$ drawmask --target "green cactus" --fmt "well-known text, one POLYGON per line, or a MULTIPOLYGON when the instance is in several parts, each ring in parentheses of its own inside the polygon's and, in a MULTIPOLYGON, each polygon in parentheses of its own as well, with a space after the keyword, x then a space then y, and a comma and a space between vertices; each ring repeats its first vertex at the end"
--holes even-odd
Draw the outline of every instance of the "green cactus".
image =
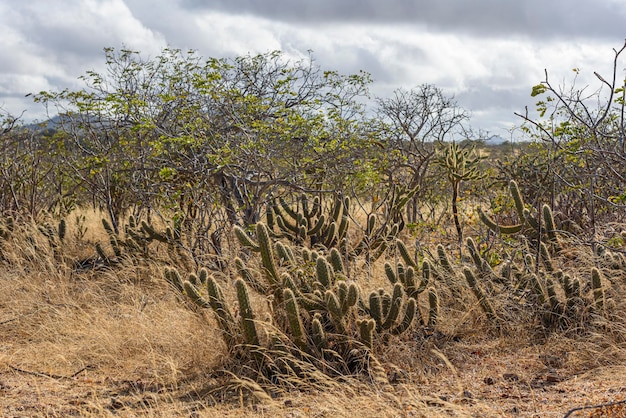
POLYGON ((526 219, 525 212, 525 207, 524 202, 517 183, 513 179, 509 183, 509 189, 515 205, 515 207, 519 217, 522 221, 526 219))
POLYGON ((102 246, 99 242, 96 242, 95 245, 96 253, 97 253, 99 257, 105 265, 111 265, 112 261, 108 256, 102 246))
POLYGON ((548 240, 554 247, 556 251, 560 251, 560 247, 558 238, 557 234, 557 230, 552 212, 548 205, 544 204, 542 207, 542 212, 544 224, 544 230, 547 236, 548 240))
POLYGON ((418 269, 418 266, 416 262, 412 259, 408 251, 406 246, 402 240, 398 239, 396 241, 396 247, 398 250, 403 260, 407 265, 408 266, 415 268, 413 269, 418 269))
POLYGON ((322 286, 326 289, 328 289, 334 285, 335 281, 335 277, 334 270, 324 257, 318 257, 316 261, 316 273, 317 279, 322 286))
POLYGON ((517 184, 513 179, 509 183, 509 189, 513 198, 518 215, 520 219, 520 223, 515 225, 507 226, 497 224, 494 220, 484 213, 480 207, 477 208, 481 221, 488 227, 495 232, 507 235, 515 234, 520 232, 524 226, 525 223, 528 218, 523 200, 517 184))
POLYGON ((434 328, 437 324, 439 313, 439 299, 435 288, 431 286, 428 290, 429 302, 429 316, 427 324, 429 327, 434 328))
POLYGON ((359 331, 359 339, 365 346, 371 350, 373 348, 374 332, 376 326, 376 322, 374 319, 364 320, 358 320, 357 324, 359 331))
POLYGON ((395 335, 399 335, 403 333, 412 325, 414 320, 416 316, 417 308, 417 301, 413 298, 408 298, 405 307, 404 314, 402 319, 390 332, 395 335))
POLYGON ((268 295, 268 287, 258 280, 250 270, 245 264, 241 258, 235 256, 234 262, 235 268, 238 274, 246 283, 251 288, 256 292, 263 295, 268 295))
POLYGON ((280 196, 277 203, 270 204, 267 213, 273 223, 274 219, 281 233, 279 236, 288 238, 293 241, 300 244, 306 239, 310 239, 310 245, 314 246, 320 244, 329 249, 341 240, 347 228, 348 222, 347 214, 346 202, 341 196, 337 196, 333 205, 331 217, 327 217, 322 213, 322 203, 317 195, 313 200, 313 206, 309 208, 309 198, 303 194, 296 201, 295 209, 280 196))
POLYGON ((395 283, 391 296, 382 289, 370 293, 369 300, 369 307, 367 310, 372 319, 376 322, 376 331, 379 333, 383 331, 387 331, 397 334, 404 332, 412 323, 415 316, 417 304, 414 298, 408 298, 404 303, 405 293, 401 283, 395 283), (401 311, 403 311, 403 318, 397 325, 396 323, 401 311))
POLYGON ((564 290, 566 298, 566 308, 570 313, 575 311, 576 307, 580 304, 581 300, 580 287, 580 281, 576 278, 571 278, 569 275, 565 274, 562 277, 562 286, 564 290))
POLYGON ((172 268, 167 268, 166 266, 164 274, 167 281, 170 285, 176 289, 181 293, 183 293, 183 282, 181 277, 179 273, 176 269, 172 268))
POLYGON ((289 326, 294 342, 299 349, 303 351, 308 351, 307 343, 297 301, 295 296, 291 289, 287 288, 283 290, 283 298, 285 305, 286 314, 289 326))
POLYGON ((259 346, 259 338, 256 329, 255 320, 246 285, 244 281, 239 278, 234 283, 236 290, 241 322, 241 331, 242 329, 245 343, 251 346, 259 346))
POLYGON ((540 244, 540 248, 541 260, 547 272, 552 273, 556 271, 556 268, 553 263, 552 259, 547 246, 545 243, 541 242, 540 244))
POLYGON ((594 267, 591 272, 591 284, 592 292, 593 296, 594 306, 597 311, 603 311, 605 304, 605 296, 604 289, 602 285, 602 280, 600 271, 594 267))
POLYGON ((442 244, 438 244, 436 248, 439 263, 444 269, 446 273, 454 273, 454 269, 452 268, 452 264, 442 244))
POLYGON ((313 342, 318 351, 318 352, 322 352, 327 349, 329 345, 324 328, 321 322, 321 317, 317 314, 313 319, 311 324, 312 328, 312 332, 311 334, 313 342))
MULTIPOLYGON (((150 224, 145 221, 141 221, 141 230, 147 234, 149 238, 163 243, 167 243, 171 242, 167 235, 159 232, 150 224)), ((132 227, 131 225, 131 229, 135 229, 132 227)))
POLYGON ((271 287, 274 288, 278 287, 279 283, 279 276, 275 262, 272 242, 267 228, 264 224, 260 222, 256 224, 256 234, 263 267, 271 287))
POLYGON ((215 315, 220 329, 222 333, 222 337, 229 351, 233 351, 238 343, 238 337, 240 334, 240 330, 236 323, 226 302, 221 288, 212 276, 207 279, 207 289, 209 297, 209 304, 215 315))
POLYGON ((394 271, 393 268, 390 263, 386 262, 384 265, 384 270, 387 277, 391 284, 394 284, 398 282, 398 280, 394 271))
POLYGON ((119 258, 123 255, 120 246, 120 240, 118 235, 107 220, 103 218, 102 221, 103 226, 109 237, 110 245, 114 252, 115 256, 119 258))
POLYGON ((242 228, 238 226, 234 226, 233 229, 241 245, 249 249, 254 252, 260 252, 260 248, 259 244, 255 243, 250 237, 242 228))
POLYGON ((468 268, 464 266, 463 272, 465 276, 467 282, 470 288, 474 294, 479 303, 479 305, 483 311, 487 316, 492 321, 496 319, 495 311, 485 294, 482 288, 476 279, 472 271, 468 268))
POLYGON ((480 254, 480 252, 473 238, 469 237, 468 237, 466 241, 466 244, 468 248, 471 257, 475 264, 479 270, 482 266, 482 262, 483 260, 480 254))
POLYGON ((483 212, 483 210, 479 207, 477 209, 479 216, 480 220, 488 227, 496 233, 500 233, 504 235, 510 235, 518 233, 522 230, 524 224, 519 224, 515 225, 507 226, 497 224, 493 219, 483 212))
POLYGON ((345 317, 341 309, 341 304, 338 299, 334 292, 327 290, 325 296, 328 312, 330 313, 330 317, 333 324, 338 333, 345 334, 346 330, 345 317))
POLYGON ((197 305, 202 308, 208 308, 211 306, 209 302, 204 299, 194 284, 190 281, 187 280, 183 282, 183 286, 185 293, 191 300, 193 302, 197 305))
POLYGON ((329 254, 328 260, 330 263, 335 273, 344 273, 344 268, 342 258, 340 252, 336 248, 332 248, 329 254))

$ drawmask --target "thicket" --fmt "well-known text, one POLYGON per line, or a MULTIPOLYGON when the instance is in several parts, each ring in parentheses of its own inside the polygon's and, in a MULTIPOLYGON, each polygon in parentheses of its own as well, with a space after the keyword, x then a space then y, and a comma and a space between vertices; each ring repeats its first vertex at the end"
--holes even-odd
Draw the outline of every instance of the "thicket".
POLYGON ((626 162, 624 124, 625 87, 616 85, 621 50, 615 52, 612 82, 597 74, 602 89, 588 96, 581 90, 556 90, 547 79, 532 89, 542 118, 522 115, 529 143, 489 145, 467 133, 467 114, 434 86, 421 86, 410 91, 398 90, 391 99, 374 99, 374 112, 367 108, 369 75, 346 75, 319 69, 311 58, 292 62, 278 52, 232 59, 202 59, 194 53, 167 49, 156 59, 144 60, 134 51, 106 49, 107 74, 86 73, 83 90, 40 93, 35 99, 58 115, 46 126, 24 126, 8 115, 3 120, 0 157, 0 258, 7 267, 16 262, 16 250, 29 260, 47 256, 73 270, 160 266, 164 281, 190 310, 212 313, 236 372, 260 384, 293 387, 326 384, 346 376, 362 376, 379 385, 389 381, 378 356, 390 342, 424 339, 439 329, 441 316, 470 311, 493 333, 509 333, 520 325, 542 336, 552 333, 610 332, 623 343, 623 288, 626 277, 626 162), (103 242, 88 242, 78 207, 103 209, 103 242), (88 257, 72 250, 90 244, 88 257), (374 275, 384 276, 381 287, 372 286, 374 275), (73 236, 65 233, 72 222, 73 236))

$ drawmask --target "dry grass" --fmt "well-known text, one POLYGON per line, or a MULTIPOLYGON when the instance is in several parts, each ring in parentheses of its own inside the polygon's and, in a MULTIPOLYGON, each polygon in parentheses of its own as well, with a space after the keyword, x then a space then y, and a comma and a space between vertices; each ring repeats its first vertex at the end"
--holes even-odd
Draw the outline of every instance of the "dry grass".
MULTIPOLYGON (((0 266, 0 415, 10 417, 115 416, 180 417, 267 416, 302 417, 346 416, 379 417, 435 417, 562 416, 573 407, 626 399, 626 327, 623 323, 625 274, 605 274, 617 316, 582 333, 573 332, 537 333, 532 324, 512 324, 499 330, 489 325, 469 294, 464 303, 443 305, 440 325, 436 332, 415 333, 391 340, 386 346, 375 347, 376 354, 387 372, 391 385, 378 386, 354 379, 328 385, 325 390, 263 392, 256 383, 228 373, 237 369, 227 354, 212 316, 195 310, 179 299, 162 278, 161 266, 154 263, 121 266, 108 270, 76 271, 55 257, 42 237, 36 239, 40 248, 37 253, 24 237, 37 234, 29 228, 16 232, 11 243, 3 245, 6 262, 0 266)), ((97 214, 89 216, 84 242, 64 248, 64 257, 70 261, 93 254, 92 242, 106 240, 97 214)), ((371 266, 358 265, 355 272, 365 290, 387 286, 381 261, 371 266)), ((591 263, 584 250, 577 248, 559 264, 586 275, 591 263)), ((579 411, 577 416, 588 416, 589 411, 579 411)), ((69 237, 76 226, 70 223, 69 237)), ((615 407, 614 416, 624 411, 615 407)))

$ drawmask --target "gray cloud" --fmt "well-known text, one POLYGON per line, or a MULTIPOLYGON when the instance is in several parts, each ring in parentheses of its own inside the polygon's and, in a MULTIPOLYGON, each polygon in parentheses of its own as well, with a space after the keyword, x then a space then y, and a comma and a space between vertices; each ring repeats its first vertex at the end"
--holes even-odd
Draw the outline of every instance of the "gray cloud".
POLYGON ((181 0, 181 6, 194 10, 215 10, 232 14, 249 14, 279 21, 319 24, 350 22, 368 23, 421 25, 433 30, 461 32, 478 36, 521 35, 535 38, 548 37, 592 37, 612 38, 624 36, 623 28, 626 17, 626 3, 618 0, 598 0, 593 2, 585 0, 526 0, 522 1, 484 0, 463 1, 453 0, 343 0, 339 2, 334 0, 274 0, 267 2, 255 0, 181 0))
POLYGON ((144 57, 154 57, 165 47, 196 50, 203 57, 230 57, 279 50, 294 58, 306 57, 310 49, 321 68, 348 73, 368 71, 375 81, 371 88, 373 94, 386 97, 396 88, 409 89, 424 83, 434 84, 448 95, 455 95, 459 103, 473 114, 472 125, 493 131, 521 123, 512 113, 534 103, 528 95, 531 87, 542 79, 545 67, 556 77, 570 82, 571 68, 581 67, 580 83, 593 82, 593 70, 606 74, 611 70, 612 48, 621 46, 625 36, 626 4, 623 0, 598 0, 593 2, 580 0, 477 0, 473 1, 377 0, 310 1, 274 0, 265 2, 249 0, 182 0, 157 3, 151 0, 31 0, 0 2, 0 106, 16 115, 26 108, 29 119, 46 117, 42 108, 23 95, 40 91, 83 87, 77 77, 88 70, 105 71, 103 48, 124 46, 141 51, 144 57))

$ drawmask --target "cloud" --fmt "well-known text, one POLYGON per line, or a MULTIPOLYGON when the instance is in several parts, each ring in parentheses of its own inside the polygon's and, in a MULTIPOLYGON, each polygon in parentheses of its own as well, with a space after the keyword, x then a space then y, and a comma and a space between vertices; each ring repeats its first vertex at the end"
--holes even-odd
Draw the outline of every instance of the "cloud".
POLYGON ((480 0, 469 1, 447 0, 430 1, 426 0, 344 0, 340 2, 332 0, 274 0, 270 2, 262 2, 254 0, 181 0, 181 6, 190 10, 213 10, 236 15, 252 15, 285 22, 314 24, 341 23, 412 24, 438 31, 464 33, 479 36, 519 35, 535 38, 595 37, 612 38, 624 36, 623 23, 626 18, 626 3, 614 0, 599 0, 592 2, 585 0, 526 0, 522 1, 480 0), (603 25, 593 24, 603 20, 603 25))
POLYGON ((408 0, 373 0, 315 1, 275 0, 268 2, 237 0, 181 0, 157 3, 151 0, 32 0, 25 2, 0 2, 0 105, 16 114, 27 108, 29 118, 44 117, 42 108, 23 98, 26 93, 84 87, 77 78, 88 70, 105 71, 103 47, 126 47, 140 51, 145 58, 154 58, 165 47, 197 50, 200 56, 222 58, 280 50, 293 59, 307 57, 310 49, 316 62, 324 69, 350 74, 363 70, 371 73, 374 83, 370 88, 374 95, 386 97, 396 88, 409 89, 424 83, 434 84, 473 113, 472 124, 493 131, 520 121, 511 114, 535 103, 528 95, 531 87, 543 79, 546 68, 555 83, 567 84, 573 81, 572 67, 582 68, 577 81, 582 85, 596 82, 593 71, 610 76, 614 47, 619 48, 624 39, 623 24, 626 19, 626 4, 623 0, 571 1, 508 0, 477 0, 473 2, 408 0))

